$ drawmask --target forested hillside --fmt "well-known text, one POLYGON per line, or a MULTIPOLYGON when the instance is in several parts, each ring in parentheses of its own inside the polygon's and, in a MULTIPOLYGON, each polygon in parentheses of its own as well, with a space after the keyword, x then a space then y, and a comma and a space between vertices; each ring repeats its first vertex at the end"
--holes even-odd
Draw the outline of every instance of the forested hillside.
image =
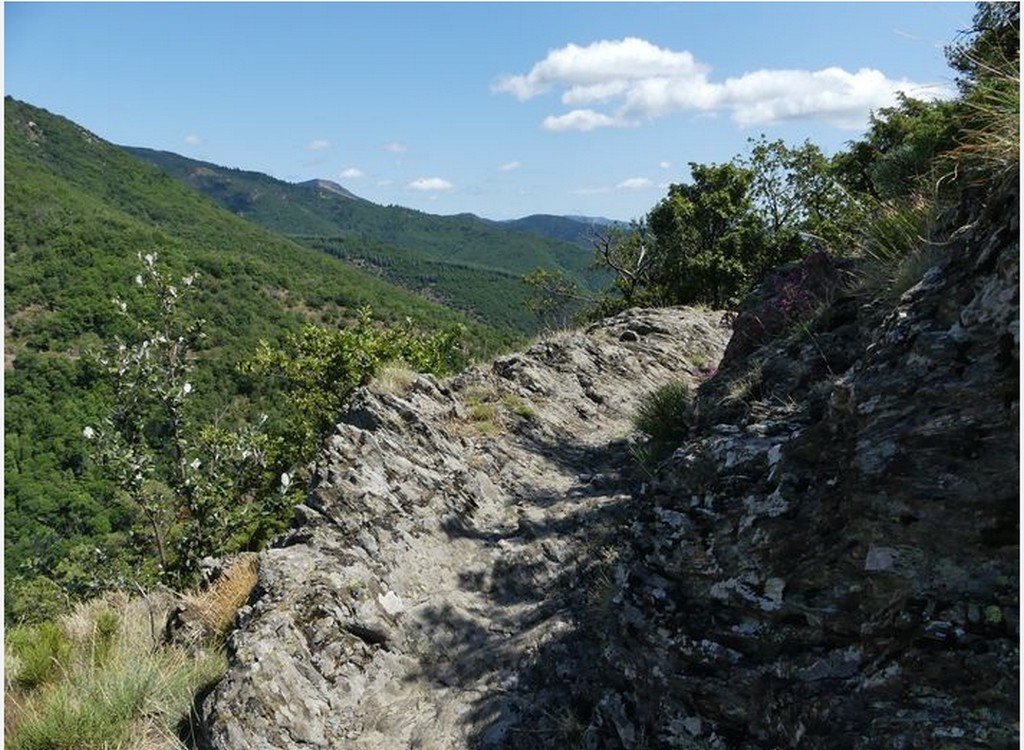
POLYGON ((563 275, 593 292, 608 284, 608 273, 594 268, 591 246, 579 240, 587 225, 569 220, 558 222, 558 232, 527 230, 484 220, 472 215, 438 216, 399 206, 380 206, 322 181, 289 183, 255 172, 231 169, 165 152, 126 146, 127 151, 152 164, 241 217, 288 236, 301 243, 363 265, 392 282, 472 314, 491 325, 532 333, 537 321, 523 306, 531 291, 520 279, 540 266, 563 275))
MULTIPOLYGON (((236 365, 254 355, 259 338, 274 344, 309 320, 330 327, 354 319, 356 309, 367 305, 383 321, 412 320, 426 331, 462 327, 469 354, 479 355, 509 345, 515 338, 405 291, 323 253, 309 249, 231 214, 162 173, 69 121, 8 97, 5 104, 5 547, 8 605, 21 582, 44 578, 80 595, 102 578, 113 551, 129 541, 130 514, 88 461, 82 427, 98 423, 110 408, 110 389, 89 352, 98 352, 116 337, 131 342, 135 321, 119 312, 112 299, 119 296, 134 310, 153 305, 132 280, 143 271, 140 255, 153 254, 170 277, 196 276, 195 291, 185 314, 204 321, 205 342, 192 378, 197 410, 228 425, 260 410, 280 421, 282 406, 273 381, 239 373, 236 365)), ((107 586, 117 582, 118 571, 108 571, 107 586)))

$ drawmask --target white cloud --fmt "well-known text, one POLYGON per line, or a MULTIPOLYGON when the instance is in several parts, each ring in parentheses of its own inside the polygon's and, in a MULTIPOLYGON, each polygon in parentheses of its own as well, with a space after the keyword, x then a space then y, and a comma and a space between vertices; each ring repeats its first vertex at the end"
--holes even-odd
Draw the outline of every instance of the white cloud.
POLYGON ((408 151, 407 145, 399 142, 391 142, 383 146, 383 150, 396 154, 402 154, 408 151))
POLYGON ((436 177, 430 178, 420 178, 408 184, 407 188, 419 191, 445 191, 453 189, 454 185, 450 182, 444 179, 436 177))
POLYGON ((636 177, 632 178, 629 178, 619 183, 616 187, 619 189, 642 189, 650 187, 654 184, 650 179, 643 177, 636 177))
POLYGON ((189 146, 197 146, 203 144, 203 139, 199 135, 195 134, 188 134, 184 139, 184 143, 189 146))
POLYGON ((339 174, 339 176, 344 179, 358 179, 363 177, 366 175, 360 169, 353 167, 342 170, 339 174))
POLYGON ((568 130, 588 131, 604 127, 628 127, 636 124, 636 123, 614 117, 589 109, 577 109, 560 116, 549 116, 545 118, 542 124, 543 129, 554 132, 562 132, 568 130))
POLYGON ((672 167, 672 163, 670 161, 664 160, 659 163, 659 167, 662 169, 669 169, 672 167))
POLYGON ((572 44, 551 52, 525 75, 503 77, 493 86, 493 90, 512 94, 522 101, 556 88, 568 88, 570 92, 567 97, 579 99, 576 103, 599 100, 622 92, 629 81, 668 76, 672 77, 689 76, 702 73, 705 68, 696 63, 691 53, 667 51, 639 38, 630 37, 618 41, 602 40, 585 47, 572 44))
POLYGON ((329 149, 331 145, 329 141, 321 139, 317 139, 310 142, 307 149, 314 151, 319 151, 329 149))
POLYGON ((511 161, 500 166, 498 171, 506 172, 513 171, 518 169, 523 165, 518 161, 511 161))
POLYGON ((621 40, 601 40, 584 47, 573 44, 554 50, 525 74, 504 76, 491 87, 494 92, 511 94, 521 101, 555 91, 561 92, 561 102, 570 110, 560 115, 548 115, 541 126, 548 131, 590 131, 598 128, 635 126, 641 122, 679 112, 694 112, 708 116, 726 112, 741 128, 797 119, 818 119, 842 128, 853 129, 865 127, 870 111, 894 104, 900 91, 925 99, 950 97, 954 92, 950 86, 925 85, 905 79, 891 79, 879 70, 863 68, 853 73, 834 66, 820 70, 758 70, 718 82, 710 79, 711 67, 696 60, 690 52, 665 49, 631 36, 621 40))

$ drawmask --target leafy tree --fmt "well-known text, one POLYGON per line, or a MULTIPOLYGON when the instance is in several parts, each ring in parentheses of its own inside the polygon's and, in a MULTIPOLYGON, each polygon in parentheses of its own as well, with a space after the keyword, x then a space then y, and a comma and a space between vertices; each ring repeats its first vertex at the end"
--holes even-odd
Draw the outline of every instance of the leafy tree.
POLYGON ((749 141, 751 148, 749 155, 735 159, 735 163, 749 170, 753 176, 750 187, 752 205, 768 238, 767 244, 776 259, 767 258, 769 263, 784 262, 802 253, 804 239, 811 237, 824 244, 832 244, 847 234, 856 214, 855 205, 836 177, 832 161, 813 143, 806 141, 800 147, 790 147, 782 139, 770 142, 763 136, 749 141))
POLYGON ((648 215, 647 222, 654 239, 651 279, 660 298, 666 303, 682 304, 701 303, 722 307, 734 304, 763 264, 764 234, 752 207, 750 188, 755 176, 751 171, 733 164, 705 165, 690 163, 693 184, 672 184, 667 195, 648 215))
POLYGON ((954 147, 960 129, 956 103, 939 101, 925 102, 900 94, 898 104, 872 114, 868 131, 863 139, 849 144, 849 149, 835 156, 836 176, 854 194, 875 201, 887 200, 916 191, 922 178, 930 174, 935 157, 954 147))

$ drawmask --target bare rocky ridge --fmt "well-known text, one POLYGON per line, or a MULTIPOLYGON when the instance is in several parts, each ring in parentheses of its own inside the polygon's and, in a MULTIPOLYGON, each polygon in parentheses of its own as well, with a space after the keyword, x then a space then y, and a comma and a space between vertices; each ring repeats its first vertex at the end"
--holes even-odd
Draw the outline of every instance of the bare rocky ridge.
POLYGON ((258 591, 231 640, 231 671, 204 704, 204 746, 219 748, 435 748, 560 746, 582 730, 578 723, 602 690, 603 666, 591 619, 606 617, 622 535, 634 515, 629 432, 638 397, 675 378, 695 384, 722 353, 729 335, 719 313, 689 309, 629 311, 584 331, 554 337, 447 382, 421 376, 402 394, 364 388, 353 400, 319 458, 301 523, 279 545, 261 554, 258 591))
POLYGON ((558 336, 447 382, 421 377, 401 394, 363 389, 346 411, 319 459, 301 522, 278 546, 261 554, 260 583, 231 640, 231 671, 202 705, 205 748, 538 748, 730 750, 896 750, 1018 747, 1019 672, 1019 193, 1009 186, 967 205, 950 222, 949 254, 894 304, 848 289, 845 266, 818 255, 770 281, 734 324, 742 334, 709 379, 729 335, 717 313, 686 309, 631 311, 580 332, 558 336), (675 378, 702 384, 688 414, 689 438, 650 476, 633 467, 629 420, 641 395, 675 378), (818 312, 795 325, 766 316, 799 298, 818 312))

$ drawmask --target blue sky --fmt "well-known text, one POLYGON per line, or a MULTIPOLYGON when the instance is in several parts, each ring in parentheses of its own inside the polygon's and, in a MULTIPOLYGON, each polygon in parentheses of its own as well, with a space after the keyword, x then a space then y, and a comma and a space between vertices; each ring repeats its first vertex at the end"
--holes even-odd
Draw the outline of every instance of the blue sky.
POLYGON ((329 178, 370 200, 444 214, 470 212, 496 220, 545 212, 636 219, 663 197, 669 183, 688 180, 688 162, 722 162, 745 150, 747 139, 762 134, 797 144, 809 138, 831 153, 862 133, 870 110, 890 104, 898 89, 926 97, 951 95, 953 74, 945 63, 942 47, 970 25, 974 3, 6 3, 4 8, 5 93, 69 118, 114 143, 162 149, 227 166, 264 172, 288 181, 329 178))

